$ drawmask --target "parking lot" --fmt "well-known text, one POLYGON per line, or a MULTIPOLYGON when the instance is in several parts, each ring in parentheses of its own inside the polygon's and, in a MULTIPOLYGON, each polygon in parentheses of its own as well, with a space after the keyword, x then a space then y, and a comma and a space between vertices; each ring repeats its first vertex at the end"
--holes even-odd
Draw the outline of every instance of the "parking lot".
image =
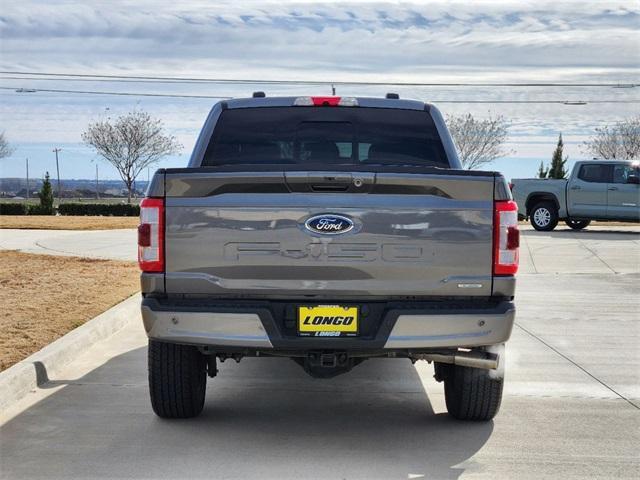
MULTIPOLYGON (((219 377, 209 381, 205 410, 200 418, 184 421, 165 421, 154 416, 149 405, 146 378, 146 338, 140 321, 133 321, 127 328, 85 352, 59 377, 53 379, 15 409, 0 416, 3 423, 0 433, 3 478, 275 478, 401 479, 514 478, 638 478, 640 474, 640 287, 640 227, 592 227, 580 233, 561 228, 551 233, 537 232, 525 227, 522 234, 521 265, 517 295, 518 320, 507 348, 507 375, 502 409, 493 422, 463 423, 447 417, 442 385, 435 382, 431 365, 400 360, 369 360, 346 375, 329 380, 311 379, 299 367, 287 359, 245 359, 239 364, 228 361, 220 366, 219 377)), ((122 259, 129 255, 126 244, 116 237, 96 244, 122 259)), ((74 254, 70 233, 64 254, 74 254)))

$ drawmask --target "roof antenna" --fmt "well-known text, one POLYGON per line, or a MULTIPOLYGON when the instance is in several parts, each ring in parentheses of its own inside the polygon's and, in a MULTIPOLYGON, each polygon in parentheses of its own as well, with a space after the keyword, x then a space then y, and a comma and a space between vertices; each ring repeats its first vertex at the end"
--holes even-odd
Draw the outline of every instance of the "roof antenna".
POLYGON ((336 94, 336 90, 335 85, 332 84, 331 86, 332 90, 332 96, 335 96, 336 94))

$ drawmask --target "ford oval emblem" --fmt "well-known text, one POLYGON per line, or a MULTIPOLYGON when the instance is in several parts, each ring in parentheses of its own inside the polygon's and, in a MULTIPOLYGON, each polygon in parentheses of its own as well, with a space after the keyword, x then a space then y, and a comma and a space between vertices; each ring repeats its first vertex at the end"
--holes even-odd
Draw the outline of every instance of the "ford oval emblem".
POLYGON ((310 231, 315 233, 322 234, 332 235, 346 233, 354 228, 354 224, 352 220, 344 216, 331 214, 324 214, 322 215, 317 215, 310 218, 305 222, 305 228, 310 231))

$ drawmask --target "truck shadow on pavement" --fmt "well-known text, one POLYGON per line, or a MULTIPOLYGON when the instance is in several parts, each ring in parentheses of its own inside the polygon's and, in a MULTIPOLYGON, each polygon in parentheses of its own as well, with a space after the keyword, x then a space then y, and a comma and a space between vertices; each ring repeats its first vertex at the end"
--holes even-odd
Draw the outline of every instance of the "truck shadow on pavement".
MULTIPOLYGON (((453 420, 445 413, 435 413, 417 370, 408 360, 369 360, 349 373, 329 380, 319 380, 308 377, 299 366, 286 359, 245 359, 239 364, 227 362, 221 365, 218 377, 209 380, 205 410, 199 418, 185 420, 162 420, 154 415, 150 406, 146 381, 146 348, 138 348, 116 357, 77 380, 52 380, 41 388, 64 387, 11 420, 1 428, 3 478, 88 478, 103 477, 188 478, 297 478, 400 478, 456 479, 466 470, 476 470, 482 467, 471 458, 491 437, 494 422, 470 423, 453 420)), ((425 364, 420 369, 431 390, 439 392, 441 386, 429 379, 432 369, 425 364)), ((445 402, 438 392, 433 394, 441 411, 445 402)))

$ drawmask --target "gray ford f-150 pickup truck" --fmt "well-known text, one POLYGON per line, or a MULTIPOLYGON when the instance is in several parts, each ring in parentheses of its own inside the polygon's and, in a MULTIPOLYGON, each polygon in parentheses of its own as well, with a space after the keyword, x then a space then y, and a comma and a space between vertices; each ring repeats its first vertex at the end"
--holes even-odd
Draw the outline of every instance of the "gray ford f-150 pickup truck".
POLYGON ((447 408, 452 417, 473 420, 490 420, 499 410, 503 386, 504 343, 510 336, 515 316, 514 296, 519 240, 517 209, 505 180, 498 172, 463 171, 440 112, 431 105, 390 95, 385 98, 306 97, 274 98, 255 97, 221 102, 213 107, 198 138, 188 168, 158 169, 142 202, 138 244, 143 298, 142 315, 149 342, 149 379, 152 408, 161 417, 192 417, 202 412, 207 376, 217 375, 217 361, 247 357, 290 357, 315 378, 326 378, 343 373, 370 357, 434 361, 436 380, 444 382, 447 408))
POLYGON ((540 231, 552 231, 560 220, 564 220, 567 225, 576 231, 586 228, 592 220, 609 221, 627 221, 636 222, 640 221, 640 181, 639 162, 628 160, 591 160, 576 162, 569 179, 513 179, 511 185, 513 195, 519 206, 519 216, 530 219, 531 226, 540 231))

